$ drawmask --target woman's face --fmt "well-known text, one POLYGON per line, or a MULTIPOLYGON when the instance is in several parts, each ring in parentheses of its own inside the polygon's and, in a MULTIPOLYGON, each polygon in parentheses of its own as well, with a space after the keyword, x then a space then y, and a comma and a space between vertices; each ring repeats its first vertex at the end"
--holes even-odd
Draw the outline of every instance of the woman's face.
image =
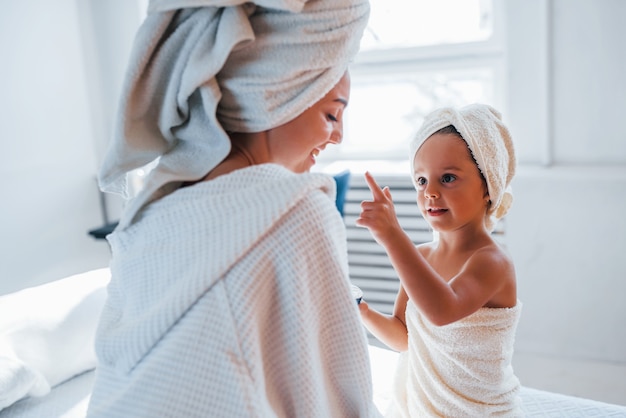
POLYGON ((316 161, 317 156, 325 149, 328 144, 340 144, 343 134, 343 113, 348 103, 350 90, 350 79, 347 72, 334 88, 327 93, 324 97, 291 121, 268 131, 268 144, 271 162, 282 165, 294 172, 301 173, 310 171, 316 161))

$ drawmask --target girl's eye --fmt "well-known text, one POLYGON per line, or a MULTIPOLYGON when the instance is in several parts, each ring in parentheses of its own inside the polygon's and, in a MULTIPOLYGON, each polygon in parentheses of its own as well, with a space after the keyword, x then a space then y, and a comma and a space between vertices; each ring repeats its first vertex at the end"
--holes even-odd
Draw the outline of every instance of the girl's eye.
POLYGON ((423 177, 417 177, 416 179, 416 183, 418 186, 422 186, 426 184, 426 179, 423 177))
POLYGON ((339 120, 333 115, 331 114, 327 114, 329 115, 327 116, 331 121, 336 122, 339 120))
POLYGON ((454 175, 450 174, 444 174, 441 179, 443 183, 448 183, 452 182, 457 179, 456 178, 454 175))

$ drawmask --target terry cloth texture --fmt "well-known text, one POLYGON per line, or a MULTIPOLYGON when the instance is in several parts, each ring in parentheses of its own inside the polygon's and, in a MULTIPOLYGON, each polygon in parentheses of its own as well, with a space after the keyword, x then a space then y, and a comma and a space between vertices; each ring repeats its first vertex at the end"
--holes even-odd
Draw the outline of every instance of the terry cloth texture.
POLYGON ((318 173, 295 174, 277 165, 266 164, 250 167, 181 189, 149 205, 133 225, 108 236, 113 253, 108 300, 104 308, 95 341, 99 361, 88 417, 377 417, 373 399, 367 340, 349 285, 345 227, 334 205, 335 184, 331 177, 318 173))
POLYGON ((127 207, 118 228, 122 229, 131 224, 140 208, 178 188, 182 182, 200 179, 226 157, 231 148, 227 132, 260 132, 283 124, 293 119, 324 96, 340 80, 359 47, 361 37, 369 16, 368 0, 258 0, 254 2, 239 0, 152 0, 147 15, 136 36, 123 88, 114 135, 99 174, 101 190, 129 196, 126 177, 129 172, 158 160, 140 193, 127 207))
POLYGON ((425 117, 423 124, 414 137, 410 144, 410 159, 412 178, 414 171, 414 158, 421 145, 434 133, 440 129, 450 125, 454 126, 466 142, 479 168, 487 183, 491 204, 487 214, 486 225, 489 231, 494 229, 497 221, 505 215, 512 204, 513 197, 510 184, 516 169, 516 158, 511 135, 507 127, 503 124, 501 114, 495 109, 490 106, 482 104, 473 104, 457 109, 448 107, 436 110, 425 117))
POLYGON ((409 339, 409 349, 399 356, 394 385, 393 402, 387 417, 487 417, 498 416, 515 417, 522 416, 519 397, 520 383, 511 366, 514 346, 514 337, 521 310, 521 301, 515 307, 498 309, 484 308, 461 320, 445 326, 435 326, 422 316, 413 303, 407 303, 406 317, 409 339))

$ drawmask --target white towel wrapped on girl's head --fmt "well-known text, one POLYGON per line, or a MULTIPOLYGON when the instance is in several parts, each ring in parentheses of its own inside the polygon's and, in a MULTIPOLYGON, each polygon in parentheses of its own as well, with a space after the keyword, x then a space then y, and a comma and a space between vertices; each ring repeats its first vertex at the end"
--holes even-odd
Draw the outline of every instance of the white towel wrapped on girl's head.
POLYGON ((426 116, 422 126, 416 134, 410 145, 410 154, 411 173, 414 172, 414 157, 420 147, 432 134, 445 127, 451 125, 459 132, 467 144, 487 184, 491 205, 487 213, 486 225, 489 230, 493 230, 497 221, 505 215, 511 206, 513 197, 510 185, 516 169, 516 158, 511 135, 508 129, 503 123, 501 114, 491 106, 483 104, 472 104, 458 109, 447 107, 436 110, 426 116))

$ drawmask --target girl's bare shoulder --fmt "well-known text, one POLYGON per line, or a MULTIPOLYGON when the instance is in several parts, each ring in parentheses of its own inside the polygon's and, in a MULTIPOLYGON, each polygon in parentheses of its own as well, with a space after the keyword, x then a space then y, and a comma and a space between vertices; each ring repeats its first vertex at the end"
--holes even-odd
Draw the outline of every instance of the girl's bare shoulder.
POLYGON ((476 250, 470 258, 471 262, 477 262, 481 264, 490 266, 494 269, 498 268, 499 269, 510 270, 514 268, 513 260, 506 249, 496 242, 493 242, 492 244, 484 246, 476 250))

